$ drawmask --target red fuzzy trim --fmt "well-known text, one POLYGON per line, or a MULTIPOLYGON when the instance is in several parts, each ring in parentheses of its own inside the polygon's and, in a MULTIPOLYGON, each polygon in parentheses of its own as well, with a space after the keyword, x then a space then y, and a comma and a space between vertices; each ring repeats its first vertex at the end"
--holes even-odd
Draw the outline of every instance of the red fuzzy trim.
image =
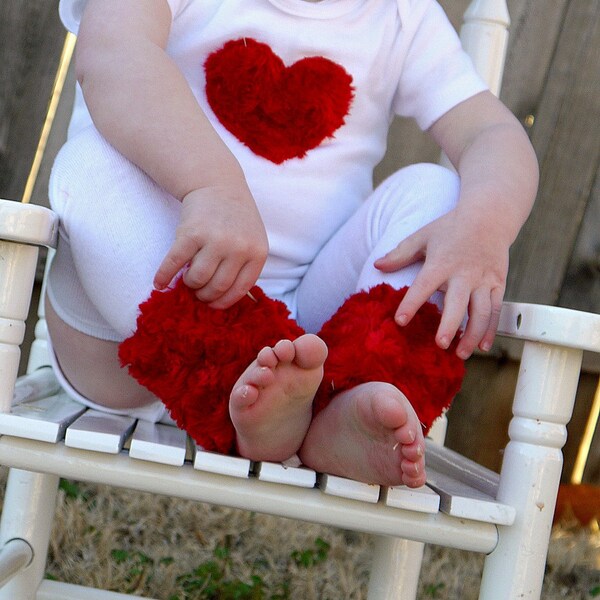
POLYGON ((433 303, 426 303, 407 326, 399 327, 394 320, 394 314, 407 289, 395 290, 387 284, 381 284, 366 292, 361 292, 351 296, 336 313, 323 327, 319 335, 328 344, 329 352, 325 367, 324 379, 315 402, 315 411, 322 410, 334 394, 365 382, 380 381, 393 384, 407 396, 426 430, 451 402, 459 389, 465 372, 464 362, 455 355, 456 339, 448 350, 442 350, 436 345, 434 339, 440 320, 440 311, 433 303))
POLYGON ((256 357, 259 350, 265 346, 274 344, 282 338, 295 339, 304 332, 289 316, 289 311, 283 303, 269 298, 257 286, 250 290, 256 301, 247 296, 227 310, 213 310, 195 297, 194 292, 179 279, 175 286, 165 291, 154 291, 148 300, 141 305, 135 333, 119 345, 119 356, 122 366, 128 366, 129 374, 163 401, 179 427, 188 432, 199 445, 206 449, 226 453, 235 453, 235 432, 229 416, 228 401, 232 387, 245 369, 256 357))
POLYGON ((228 42, 220 49, 210 54, 205 63, 207 100, 219 121, 235 136, 255 153, 277 164, 292 158, 305 156, 307 151, 320 145, 323 140, 332 136, 337 129, 343 125, 353 98, 352 77, 339 65, 323 57, 310 57, 302 59, 288 67, 267 45, 249 37, 228 42))

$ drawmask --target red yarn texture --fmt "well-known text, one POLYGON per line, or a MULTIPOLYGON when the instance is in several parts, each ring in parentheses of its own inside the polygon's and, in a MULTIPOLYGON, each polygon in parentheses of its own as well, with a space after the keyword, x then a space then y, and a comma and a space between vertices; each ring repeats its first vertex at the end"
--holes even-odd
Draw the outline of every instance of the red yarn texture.
POLYGON ((180 280, 166 291, 154 291, 146 302, 141 304, 135 333, 119 345, 119 357, 122 365, 128 367, 130 375, 162 400, 179 427, 188 432, 198 444, 207 450, 228 454, 235 453, 235 432, 229 416, 228 402, 231 389, 244 370, 255 358, 261 347, 273 345, 282 338, 294 339, 305 332, 289 317, 289 311, 282 302, 270 299, 257 286, 250 290, 257 302, 247 296, 227 310, 214 310, 195 298, 194 292, 180 280))
POLYGON ((352 77, 339 65, 326 58, 317 56, 304 58, 287 67, 268 45, 248 37, 227 42, 222 48, 209 55, 204 65, 206 77, 206 93, 209 104, 222 125, 256 154, 278 164, 292 158, 304 157, 307 151, 317 147, 324 139, 332 137, 335 131, 343 125, 353 98, 352 77))
MULTIPOLYGON (((195 298, 194 292, 180 280, 166 291, 154 291, 146 302, 141 303, 136 332, 119 346, 119 359, 132 376, 162 400, 179 427, 188 432, 197 443, 205 449, 226 454, 236 454, 235 433, 228 411, 228 399, 233 385, 263 346, 271 346, 281 339, 295 339, 305 332, 290 318, 288 309, 282 302, 270 299, 257 286, 250 290, 256 301, 246 296, 228 310, 214 310, 195 298)), ((315 413, 324 408, 335 393, 369 381, 383 381, 395 385, 409 398, 426 430, 450 403, 459 389, 464 373, 464 364, 455 354, 456 340, 447 352, 436 347, 434 339, 441 315, 435 305, 428 303, 421 308, 408 326, 400 328, 394 321, 394 313, 407 288, 397 291, 384 283, 368 291, 353 295, 323 327, 319 334, 329 347, 324 378, 315 400, 315 413)))
POLYGON ((315 413, 324 408, 334 394, 368 381, 379 381, 393 384, 405 394, 413 406, 426 432, 433 422, 450 404, 460 387, 465 371, 464 362, 455 355, 457 338, 448 350, 442 350, 435 343, 434 339, 440 320, 440 311, 433 303, 426 303, 407 326, 399 327, 394 320, 395 311, 408 288, 397 290, 386 284, 380 284, 365 292, 358 293, 349 298, 330 320, 325 324, 318 335, 328 344, 329 352, 325 367, 324 379, 315 402, 315 413))

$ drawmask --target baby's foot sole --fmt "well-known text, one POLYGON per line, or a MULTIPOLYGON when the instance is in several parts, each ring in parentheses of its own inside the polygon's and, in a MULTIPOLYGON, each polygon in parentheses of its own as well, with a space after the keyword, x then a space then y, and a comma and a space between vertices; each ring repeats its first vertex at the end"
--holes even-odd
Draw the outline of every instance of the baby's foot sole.
POLYGON ((236 430, 238 449, 241 455, 254 460, 285 460, 297 451, 309 426, 312 415, 312 401, 322 378, 323 364, 327 354, 326 345, 316 336, 308 334, 293 341, 283 339, 271 348, 264 348, 258 353, 257 358, 246 370, 233 388, 230 400, 230 414, 236 430))
POLYGON ((370 483, 385 485, 405 484, 411 487, 419 487, 425 483, 424 441, 420 424, 414 410, 405 396, 394 387, 387 384, 376 382, 361 385, 337 395, 327 407, 320 412, 310 426, 300 452, 300 457, 303 463, 318 471, 331 473, 370 483), (324 453, 322 448, 327 448, 328 452, 324 453))

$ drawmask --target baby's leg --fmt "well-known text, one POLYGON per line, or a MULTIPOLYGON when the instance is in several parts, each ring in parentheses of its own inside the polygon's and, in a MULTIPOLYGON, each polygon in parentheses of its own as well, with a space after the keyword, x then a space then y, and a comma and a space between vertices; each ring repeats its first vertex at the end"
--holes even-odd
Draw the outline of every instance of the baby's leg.
POLYGON ((137 406, 157 399, 127 377, 126 371, 120 369, 117 357, 118 342, 134 331, 138 306, 151 292, 154 272, 170 245, 178 221, 179 203, 159 188, 154 182, 107 143, 91 126, 67 142, 56 159, 49 188, 52 208, 60 215, 59 246, 50 272, 48 290, 53 310, 48 321, 50 336, 59 362, 65 374, 75 389, 95 403, 123 407, 137 406), (97 369, 82 368, 89 363, 97 369))
POLYGON ((236 431, 237 448, 241 455, 254 460, 284 461, 298 451, 310 424, 312 415, 312 402, 323 375, 323 366, 327 353, 326 345, 316 336, 309 334, 293 340, 282 340, 272 347, 263 348, 255 360, 246 370, 234 386, 230 399, 230 415, 236 431))
MULTIPOLYGON (((415 165, 400 171, 388 179, 326 245, 315 260, 301 283, 298 294, 298 323, 308 331, 317 332, 346 299, 357 291, 368 289, 380 283, 387 283, 397 289, 411 284, 421 264, 415 264, 394 273, 383 273, 374 268, 373 261, 385 254, 404 238, 453 208, 458 198, 459 180, 455 174, 436 165, 415 165)), ((422 430, 411 404, 418 408, 419 398, 407 398, 393 386, 372 381, 339 394, 317 415, 308 432, 300 453, 301 460, 309 466, 372 483, 420 485, 424 481, 423 440, 422 430)), ((441 304, 442 298, 440 293, 436 299, 441 304)))
MULTIPOLYGON (((383 273, 372 266, 375 260, 383 256, 405 238, 455 207, 458 198, 460 183, 456 174, 436 164, 417 164, 402 169, 390 177, 380 185, 359 209, 329 241, 317 255, 299 286, 297 297, 297 318, 299 325, 307 331, 317 333, 349 296, 360 290, 366 290, 380 283, 388 283, 396 289, 411 285, 421 267, 420 261, 394 273, 383 273)), ((432 300, 441 304, 443 297, 438 293, 432 300)))

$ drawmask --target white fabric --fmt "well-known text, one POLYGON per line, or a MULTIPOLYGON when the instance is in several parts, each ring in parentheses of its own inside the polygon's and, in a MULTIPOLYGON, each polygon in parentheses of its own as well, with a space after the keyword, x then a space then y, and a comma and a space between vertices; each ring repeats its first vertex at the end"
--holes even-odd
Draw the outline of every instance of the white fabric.
MULTIPOLYGON (((78 330, 100 338, 119 341, 134 331, 138 305, 151 293, 153 276, 172 240, 179 216, 180 204, 161 189, 106 142, 91 126, 73 138, 60 152, 52 175, 50 193, 53 208, 61 215, 60 243, 48 278, 48 296, 59 316, 78 330)), ((352 292, 386 281, 397 287, 410 284, 418 269, 418 264, 393 274, 383 274, 372 266, 373 259, 384 254, 402 239, 450 209, 458 199, 459 181, 455 174, 436 165, 414 165, 399 171, 382 184, 324 246, 310 266, 299 276, 290 271, 286 279, 261 277, 258 283, 268 295, 283 300, 305 329, 316 332, 352 292)))
MULTIPOLYGON (((394 111, 415 118, 424 129, 456 104, 485 88, 462 51, 457 36, 435 0, 325 0, 315 3, 298 0, 181 0, 171 4, 173 11, 172 30, 167 50, 186 77, 197 99, 218 132, 240 162, 268 232, 270 255, 262 275, 272 293, 279 296, 291 293, 323 246, 359 207, 372 191, 372 170, 384 155, 389 124, 394 111), (330 138, 301 158, 290 159, 279 166, 256 155, 223 127, 209 108, 205 97, 203 65, 208 54, 221 47, 227 41, 246 36, 265 42, 289 65, 306 56, 321 55, 343 66, 353 79, 355 97, 345 124, 330 138)), ((90 126, 91 121, 79 97, 76 103, 71 131, 72 136, 90 126)), ((106 187, 95 173, 75 165, 70 173, 60 177, 59 187, 69 178, 82 178, 81 186, 91 177, 99 184, 98 190, 106 187)), ((77 0, 61 0, 62 13, 76 14, 77 0)), ((96 150, 90 149, 90 155, 81 154, 80 160, 93 161, 96 150)))

